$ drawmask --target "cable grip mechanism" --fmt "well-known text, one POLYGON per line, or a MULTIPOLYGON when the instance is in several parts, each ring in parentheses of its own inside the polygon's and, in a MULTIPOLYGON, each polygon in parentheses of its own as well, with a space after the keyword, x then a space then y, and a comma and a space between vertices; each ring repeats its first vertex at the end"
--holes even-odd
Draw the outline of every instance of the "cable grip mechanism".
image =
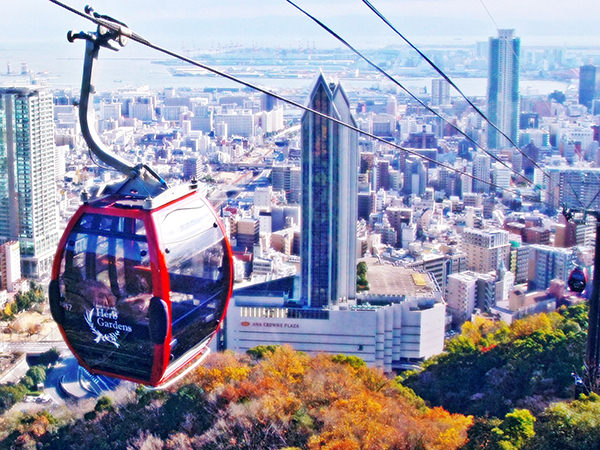
POLYGON ((96 32, 76 32, 70 31, 66 34, 69 43, 79 39, 86 41, 85 55, 79 104, 79 117, 82 134, 89 148, 101 161, 127 176, 130 184, 135 182, 139 186, 136 190, 145 192, 152 196, 157 194, 168 188, 166 182, 149 167, 143 164, 135 165, 111 151, 101 140, 93 126, 94 120, 93 95, 95 91, 93 84, 94 61, 98 59, 99 49, 103 47, 116 51, 126 45, 129 37, 133 35, 132 31, 123 23, 109 16, 99 14, 89 6, 85 6, 85 12, 98 24, 96 32))

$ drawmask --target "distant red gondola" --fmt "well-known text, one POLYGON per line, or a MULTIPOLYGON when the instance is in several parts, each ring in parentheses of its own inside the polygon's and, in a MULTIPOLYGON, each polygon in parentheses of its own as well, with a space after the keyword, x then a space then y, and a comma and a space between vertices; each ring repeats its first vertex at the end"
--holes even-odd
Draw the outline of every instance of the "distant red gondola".
POLYGON ((570 290, 577 293, 581 293, 585 290, 587 283, 587 277, 583 269, 576 267, 570 274, 568 280, 568 286, 570 290))

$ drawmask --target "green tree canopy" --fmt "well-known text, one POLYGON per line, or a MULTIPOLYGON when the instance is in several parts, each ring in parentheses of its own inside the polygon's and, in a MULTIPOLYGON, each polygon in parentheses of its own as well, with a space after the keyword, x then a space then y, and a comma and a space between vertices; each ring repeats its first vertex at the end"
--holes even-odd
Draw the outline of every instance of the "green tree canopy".
POLYGON ((529 450, 541 450, 554 449, 569 450, 596 449, 600 448, 600 396, 593 393, 588 397, 583 395, 576 401, 557 403, 549 407, 539 416, 536 426, 536 435, 527 448, 529 450))
POLYGON ((557 313, 533 315, 516 321, 509 327, 504 323, 478 318, 463 325, 461 334, 447 343, 445 352, 425 362, 423 371, 406 377, 404 383, 432 405, 440 405, 453 412, 483 416, 489 415, 500 418, 530 398, 540 397, 544 398, 567 397, 573 393, 573 372, 581 373, 585 350, 586 334, 586 324, 583 320, 585 306, 578 305, 557 313))
POLYGON ((30 377, 37 386, 38 383, 42 383, 45 381, 46 377, 46 370, 43 366, 39 365, 36 365, 32 367, 27 371, 26 375, 30 377))

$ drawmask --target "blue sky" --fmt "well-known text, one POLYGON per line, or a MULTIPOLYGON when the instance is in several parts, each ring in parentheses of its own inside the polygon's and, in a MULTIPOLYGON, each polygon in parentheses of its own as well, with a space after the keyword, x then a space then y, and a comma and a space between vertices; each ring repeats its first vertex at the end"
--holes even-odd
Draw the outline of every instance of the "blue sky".
MULTIPOLYGON (((323 31, 282 0, 221 0, 217 1, 197 0, 69 0, 70 5, 81 10, 87 2, 100 12, 119 18, 150 40, 179 49, 183 47, 210 47, 222 43, 293 46, 308 42, 325 47, 334 47, 338 44, 323 31)), ((420 44, 439 43, 472 43, 495 34, 496 24, 502 28, 515 28, 524 45, 549 44, 584 44, 595 45, 599 42, 600 32, 596 23, 600 8, 595 0, 578 0, 571 2, 560 0, 371 0, 409 38, 420 44), (491 19, 484 7, 484 3, 491 14, 491 19)), ((69 29, 93 29, 92 24, 44 0, 4 1, 2 7, 3 25, 0 31, 0 50, 15 49, 26 43, 42 42, 48 44, 48 52, 64 53, 65 32, 69 29)), ((298 0, 299 4, 328 23, 360 48, 400 44, 397 40, 360 0, 298 0)))

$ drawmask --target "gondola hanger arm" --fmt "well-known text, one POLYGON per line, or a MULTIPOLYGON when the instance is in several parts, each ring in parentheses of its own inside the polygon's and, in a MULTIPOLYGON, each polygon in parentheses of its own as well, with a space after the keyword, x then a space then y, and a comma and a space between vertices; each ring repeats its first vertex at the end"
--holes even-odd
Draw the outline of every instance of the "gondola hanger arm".
POLYGON ((133 35, 132 31, 123 23, 107 16, 101 15, 88 6, 85 10, 88 15, 95 18, 98 23, 96 32, 83 32, 75 33, 69 31, 66 38, 71 42, 81 39, 86 41, 84 64, 79 105, 79 116, 82 134, 88 146, 94 155, 103 162, 132 179, 138 180, 146 187, 146 191, 153 195, 167 188, 166 183, 150 168, 143 164, 135 165, 111 151, 102 141, 93 125, 94 121, 93 96, 95 92, 94 83, 94 63, 98 58, 99 50, 103 47, 115 51, 126 45, 129 37, 133 35))

